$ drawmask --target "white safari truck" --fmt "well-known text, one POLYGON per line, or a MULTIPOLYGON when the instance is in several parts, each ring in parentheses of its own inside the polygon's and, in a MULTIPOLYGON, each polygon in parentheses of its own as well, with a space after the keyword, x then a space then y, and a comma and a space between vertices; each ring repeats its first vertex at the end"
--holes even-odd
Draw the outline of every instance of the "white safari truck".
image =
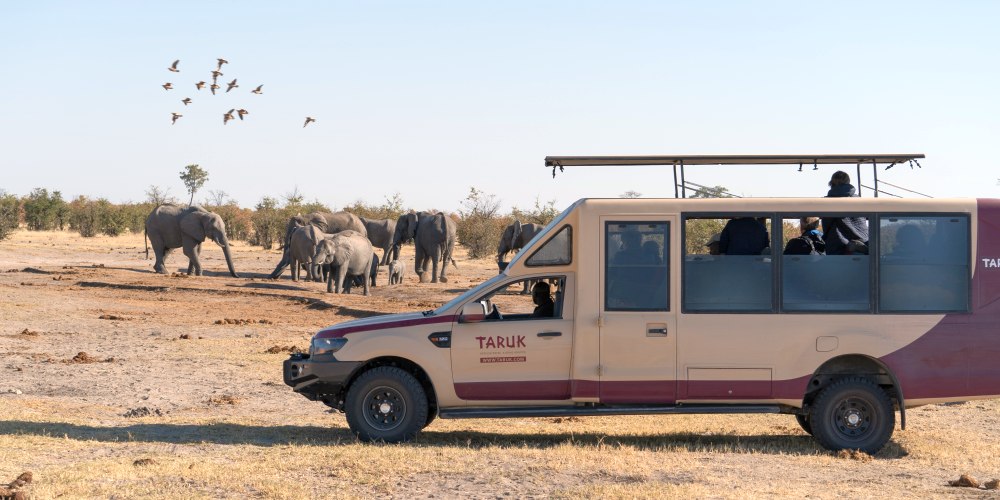
POLYGON ((314 336, 308 354, 294 355, 284 362, 284 381, 298 393, 345 412, 350 428, 363 440, 408 441, 436 417, 455 418, 722 413, 781 413, 790 415, 825 448, 879 451, 894 432, 897 411, 905 429, 905 409, 924 404, 1000 397, 1000 200, 972 199, 897 200, 858 197, 794 199, 583 199, 574 203, 544 229, 510 262, 505 271, 433 310, 348 321, 323 329, 314 336), (820 217, 828 238, 840 219, 851 218, 868 226, 864 243, 826 254, 785 252, 804 218, 820 217), (768 245, 753 253, 747 240, 766 236, 768 245), (526 285, 536 293, 521 294, 526 285))

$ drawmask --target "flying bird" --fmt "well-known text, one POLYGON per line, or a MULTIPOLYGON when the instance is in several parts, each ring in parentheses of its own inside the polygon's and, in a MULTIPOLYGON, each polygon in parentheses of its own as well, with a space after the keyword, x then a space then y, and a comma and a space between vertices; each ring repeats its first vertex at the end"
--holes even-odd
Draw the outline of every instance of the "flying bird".
POLYGON ((172 125, 175 124, 178 119, 184 115, 179 114, 175 112, 172 112, 172 118, 171 123, 172 125))
POLYGON ((197 90, 200 90, 205 87, 206 83, 205 81, 200 81, 196 83, 195 83, 197 90))
POLYGON ((217 70, 221 70, 221 68, 223 64, 228 64, 228 61, 222 58, 218 58, 217 60, 218 64, 217 70))
POLYGON ((262 95, 262 86, 264 85, 260 85, 255 88, 257 89, 252 90, 251 93, 260 95, 261 93, 262 95))
POLYGON ((228 111, 230 112, 225 113, 224 116, 224 125, 228 123, 230 120, 234 119, 233 113, 236 109, 232 109, 228 111))
POLYGON ((304 129, 309 123, 317 121, 314 118, 306 116, 304 124, 303 127, 304 129))
POLYGON ((213 95, 216 95, 216 90, 220 88, 220 86, 215 83, 213 83, 210 87, 210 89, 213 95))
POLYGON ((220 71, 214 70, 212 72, 213 79, 213 83, 216 82, 218 77, 224 75, 220 71))
POLYGON ((184 103, 185 106, 191 103, 192 101, 191 99, 186 97, 180 102, 184 103))
POLYGON ((237 80, 235 77, 233 81, 228 83, 228 86, 226 91, 227 93, 234 88, 238 88, 240 86, 236 84, 237 80))
POLYGON ((242 109, 238 109, 237 112, 238 116, 241 121, 245 118, 242 117, 250 113, 246 110, 241 108, 242 109))
POLYGON ((174 87, 172 87, 172 83, 168 82, 162 85, 165 90, 170 90, 174 87))
POLYGON ((179 60, 175 60, 170 67, 166 68, 170 71, 173 72, 179 72, 179 69, 177 69, 178 63, 179 65, 179 60))

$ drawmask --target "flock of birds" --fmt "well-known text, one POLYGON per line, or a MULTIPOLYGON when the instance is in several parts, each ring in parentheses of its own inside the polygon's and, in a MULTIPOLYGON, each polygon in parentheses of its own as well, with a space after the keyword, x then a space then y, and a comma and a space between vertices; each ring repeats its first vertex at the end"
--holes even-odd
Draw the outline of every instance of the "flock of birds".
MULTIPOLYGON (((209 88, 212 95, 216 95, 216 91, 222 88, 218 83, 218 77, 224 76, 221 70, 223 65, 230 63, 222 58, 217 58, 217 68, 211 71, 212 77, 212 82, 209 88)), ((224 125, 237 117, 242 121, 249 112, 245 109, 241 109, 234 108, 223 114, 223 123, 224 125)), ((167 69, 171 72, 176 73, 180 72, 179 66, 180 60, 178 59, 173 62, 167 69)), ((228 93, 239 86, 235 77, 227 86, 225 93, 228 93)), ((171 125, 175 124, 179 118, 183 117, 181 113, 172 112, 171 125)), ((199 81, 194 84, 199 92, 207 85, 207 81, 199 81)), ((259 95, 263 94, 262 90, 263 84, 260 84, 250 93, 259 95)), ((171 82, 166 82, 161 86, 167 91, 175 89, 171 82)), ((303 128, 317 119, 306 116, 303 128)), ((186 97, 180 101, 186 106, 192 102, 191 97, 186 97)))

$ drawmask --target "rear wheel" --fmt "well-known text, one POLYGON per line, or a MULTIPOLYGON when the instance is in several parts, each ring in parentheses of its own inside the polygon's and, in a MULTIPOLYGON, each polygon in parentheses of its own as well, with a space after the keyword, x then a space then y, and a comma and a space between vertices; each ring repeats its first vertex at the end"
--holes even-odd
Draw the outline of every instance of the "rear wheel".
POLYGON ((352 431, 363 441, 401 442, 411 440, 428 421, 428 402, 425 391, 413 375, 397 367, 381 366, 370 370, 360 375, 352 384, 347 393, 345 408, 347 421, 352 431))
POLYGON ((895 416, 892 401, 887 393, 873 381, 860 377, 851 377, 836 381, 826 388, 817 396, 807 420, 812 430, 812 434, 824 448, 835 451, 845 449, 857 449, 870 454, 876 454, 891 437, 895 423, 895 416))
POLYGON ((810 421, 808 415, 796 414, 795 416, 796 420, 802 429, 808 434, 812 435, 813 433, 810 421))

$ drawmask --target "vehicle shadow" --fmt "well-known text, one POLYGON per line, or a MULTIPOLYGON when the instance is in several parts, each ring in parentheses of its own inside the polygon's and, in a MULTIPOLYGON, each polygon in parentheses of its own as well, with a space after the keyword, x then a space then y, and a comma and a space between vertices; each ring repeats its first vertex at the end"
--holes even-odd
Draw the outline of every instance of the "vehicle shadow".
MULTIPOLYGON (((443 431, 423 430, 413 442, 393 446, 424 448, 468 448, 478 450, 512 446, 545 450, 561 446, 623 448, 632 450, 669 452, 674 451, 810 456, 829 453, 818 445, 811 436, 799 434, 756 434, 750 435, 675 433, 641 436, 583 432, 566 432, 549 434, 495 433, 472 431, 443 431)), ((286 445, 355 445, 359 442, 348 429, 313 426, 278 425, 271 426, 224 423, 204 424, 165 424, 149 423, 105 427, 53 422, 0 421, 0 435, 64 436, 71 439, 104 442, 138 442, 184 444, 210 443, 214 444, 267 446, 286 445)), ((909 453, 895 441, 891 441, 874 457, 878 459, 900 459, 909 453)), ((387 446, 381 443, 370 446, 387 446)))

